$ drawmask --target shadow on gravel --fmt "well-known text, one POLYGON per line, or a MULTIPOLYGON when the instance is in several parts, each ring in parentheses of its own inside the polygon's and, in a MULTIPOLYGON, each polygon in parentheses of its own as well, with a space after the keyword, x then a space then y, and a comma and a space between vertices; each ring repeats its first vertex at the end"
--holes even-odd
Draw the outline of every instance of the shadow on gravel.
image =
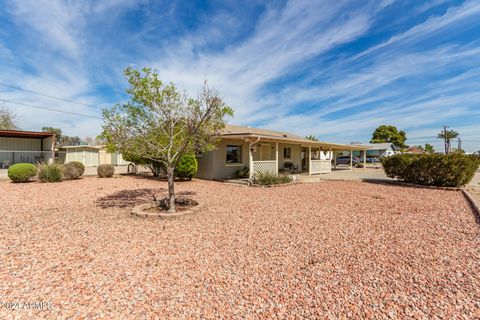
POLYGON ((159 188, 151 189, 123 190, 119 191, 107 196, 99 198, 96 202, 101 208, 110 208, 114 207, 121 208, 130 207, 135 205, 139 203, 150 201, 153 199, 153 195, 165 192, 167 189, 159 188))
MULTIPOLYGON (((131 177, 136 179, 147 180, 151 180, 167 182, 167 180, 166 176, 158 176, 156 177, 149 173, 140 173, 136 174, 128 173, 122 173, 121 176, 126 176, 131 177)), ((187 183, 191 182, 191 180, 181 179, 176 178, 175 181, 175 183, 187 183)))
MULTIPOLYGON (((144 189, 128 190, 122 190, 98 199, 96 202, 101 208, 121 208, 132 207, 135 205, 153 200, 155 195, 157 199, 163 197, 161 196, 166 196, 167 189, 163 188, 153 188, 149 189, 145 188, 144 189)), ((180 192, 176 192, 176 197, 183 196, 196 195, 196 192, 190 191, 182 191, 180 192)))

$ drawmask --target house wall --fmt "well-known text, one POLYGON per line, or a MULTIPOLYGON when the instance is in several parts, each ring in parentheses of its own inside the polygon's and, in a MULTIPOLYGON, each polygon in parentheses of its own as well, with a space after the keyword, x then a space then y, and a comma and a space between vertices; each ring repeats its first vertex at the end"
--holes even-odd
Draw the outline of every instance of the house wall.
POLYGON ((222 179, 235 178, 237 170, 249 165, 249 158, 248 150, 249 144, 242 140, 224 139, 223 138, 215 150, 204 153, 199 157, 197 157, 198 163, 198 169, 196 177, 206 179, 222 179), (226 145, 242 145, 242 164, 226 164, 226 145))
POLYGON ((54 150, 54 137, 47 137, 49 138, 44 138, 43 141, 42 145, 43 149, 41 150, 46 151, 50 151, 54 150))
POLYGON ((82 163, 87 167, 98 166, 99 164, 99 150, 85 147, 81 147, 77 148, 71 148, 65 149, 66 155, 65 162, 78 161, 82 163))
POLYGON ((294 165, 298 165, 300 169, 301 167, 301 145, 292 144, 280 143, 279 144, 279 162, 278 167, 279 169, 284 168, 285 161, 286 162, 293 162, 294 165), (284 148, 291 148, 291 159, 285 159, 284 156, 284 148))

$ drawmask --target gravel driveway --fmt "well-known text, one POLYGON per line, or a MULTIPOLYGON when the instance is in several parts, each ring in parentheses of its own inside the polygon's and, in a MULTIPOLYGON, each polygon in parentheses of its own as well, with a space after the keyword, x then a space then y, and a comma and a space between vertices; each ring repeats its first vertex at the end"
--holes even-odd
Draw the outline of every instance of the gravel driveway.
POLYGON ((107 318, 270 318, 328 318, 351 317, 380 318, 431 317, 450 318, 456 315, 471 318, 480 316, 480 228, 469 205, 459 192, 353 182, 327 182, 272 188, 248 188, 207 181, 177 183, 177 191, 192 193, 193 197, 207 203, 207 207, 196 214, 163 223, 129 216, 129 209, 133 204, 150 198, 152 192, 165 193, 166 183, 143 178, 127 177, 109 179, 89 178, 53 184, 0 182, 0 197, 2 220, 0 227, 0 318, 66 317, 107 318), (27 309, 21 302, 46 303, 38 310, 27 309))

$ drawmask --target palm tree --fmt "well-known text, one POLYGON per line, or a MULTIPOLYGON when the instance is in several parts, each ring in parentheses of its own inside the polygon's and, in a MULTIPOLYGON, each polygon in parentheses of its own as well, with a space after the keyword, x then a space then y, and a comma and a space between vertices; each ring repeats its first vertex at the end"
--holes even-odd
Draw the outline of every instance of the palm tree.
POLYGON ((446 148, 445 152, 448 153, 451 151, 451 140, 457 138, 458 138, 459 134, 457 131, 453 130, 445 130, 447 131, 443 131, 438 134, 437 138, 442 139, 444 139, 446 142, 446 148))
POLYGON ((317 139, 315 135, 311 135, 304 137, 309 140, 316 141, 318 141, 318 137, 317 139))

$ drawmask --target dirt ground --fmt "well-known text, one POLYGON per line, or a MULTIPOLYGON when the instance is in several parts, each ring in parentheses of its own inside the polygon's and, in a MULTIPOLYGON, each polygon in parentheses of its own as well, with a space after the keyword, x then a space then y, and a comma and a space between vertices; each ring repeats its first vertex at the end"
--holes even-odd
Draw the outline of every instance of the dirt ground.
POLYGON ((132 205, 150 200, 152 194, 166 193, 166 182, 125 176, 108 179, 92 177, 52 184, 34 183, 16 184, 0 180, 0 211, 2 218, 0 226, 0 318, 161 318, 413 318, 480 318, 480 228, 470 207, 460 192, 358 182, 329 181, 272 188, 251 188, 199 180, 177 183, 177 191, 205 203, 205 207, 192 215, 165 221, 132 217, 129 213, 132 205))

